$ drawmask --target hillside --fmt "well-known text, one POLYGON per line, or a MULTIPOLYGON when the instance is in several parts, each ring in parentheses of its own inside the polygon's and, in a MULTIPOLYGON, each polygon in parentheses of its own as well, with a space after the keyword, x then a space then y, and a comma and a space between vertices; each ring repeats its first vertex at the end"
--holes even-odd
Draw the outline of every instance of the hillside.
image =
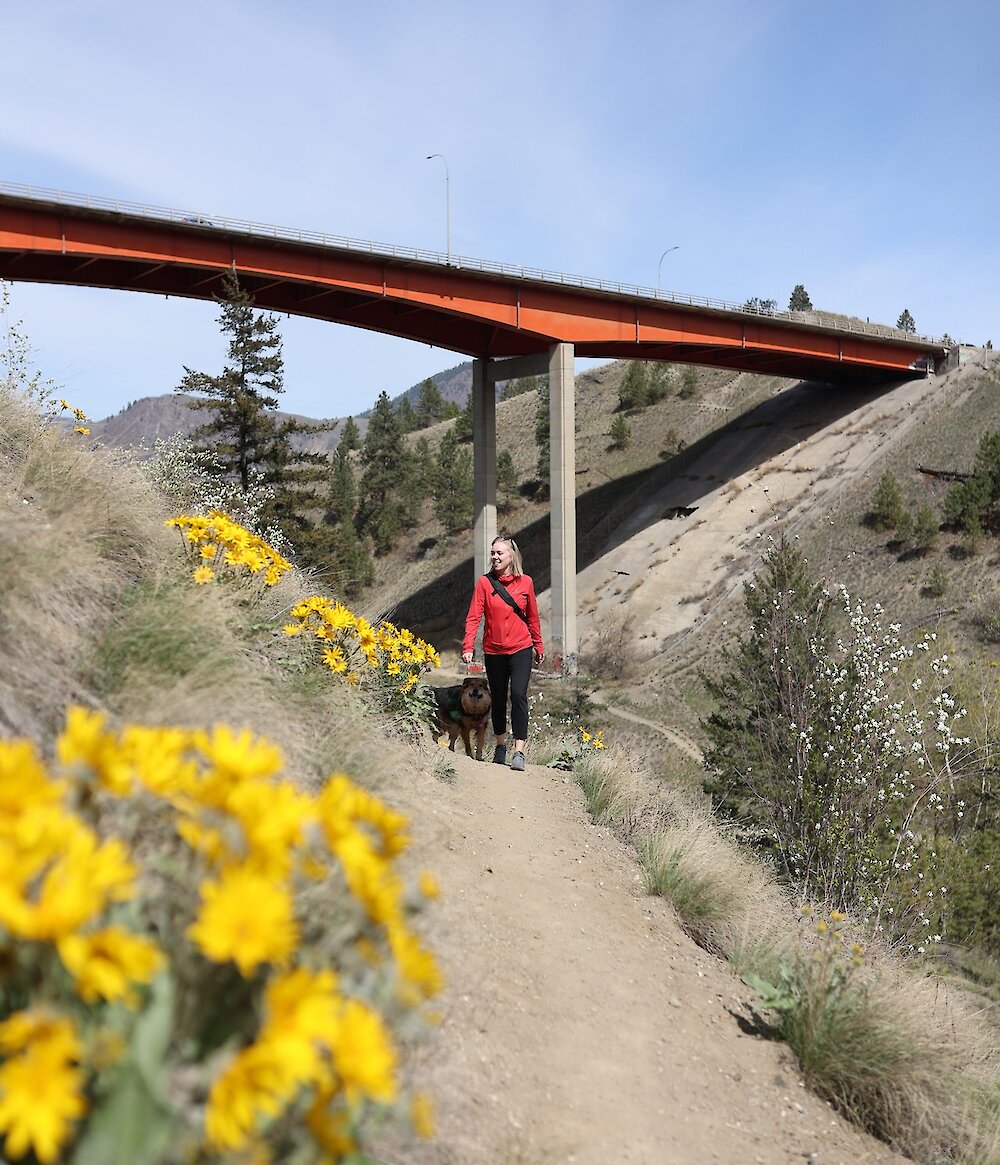
MULTIPOLYGON (((5 738, 28 735, 47 757, 71 702, 104 711, 117 723, 207 726, 221 722, 265 733, 282 747, 289 775, 307 790, 325 773, 341 769, 408 814, 413 845, 406 869, 436 871, 444 894, 422 925, 447 974, 439 1034, 408 1052, 408 1076, 432 1092, 439 1112, 439 1133, 427 1145, 398 1140, 388 1132, 377 1158, 387 1165, 458 1165, 631 1162, 640 1165, 752 1162, 787 1165, 811 1159, 830 1165, 890 1165, 901 1160, 806 1093, 788 1053, 754 1027, 749 993, 723 964, 686 938, 671 907, 642 895, 634 858, 609 829, 591 825, 577 787, 565 773, 532 764, 520 775, 445 755, 426 737, 402 740, 342 683, 306 676, 285 651, 279 629, 311 580, 292 575, 260 597, 191 585, 177 533, 163 528, 164 507, 135 474, 43 427, 7 400, 0 401, 0 548, 5 564, 5 607, 0 642, 7 665, 0 679, 0 725, 5 738)), ((317 898, 310 923, 337 935, 338 903, 317 898)), ((764 932, 763 898, 754 903, 756 925, 764 932)))

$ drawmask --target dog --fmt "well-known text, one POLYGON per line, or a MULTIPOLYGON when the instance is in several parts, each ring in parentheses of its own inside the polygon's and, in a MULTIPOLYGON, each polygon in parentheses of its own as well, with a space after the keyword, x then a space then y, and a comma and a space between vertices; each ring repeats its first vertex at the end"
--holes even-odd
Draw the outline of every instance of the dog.
POLYGON ((435 723, 438 733, 447 732, 450 740, 449 749, 454 752, 457 740, 461 734, 467 756, 473 757, 471 737, 475 731, 476 744, 475 759, 481 762, 484 758, 485 734, 492 704, 489 688, 485 677, 469 676, 459 685, 432 688, 435 704, 435 723))

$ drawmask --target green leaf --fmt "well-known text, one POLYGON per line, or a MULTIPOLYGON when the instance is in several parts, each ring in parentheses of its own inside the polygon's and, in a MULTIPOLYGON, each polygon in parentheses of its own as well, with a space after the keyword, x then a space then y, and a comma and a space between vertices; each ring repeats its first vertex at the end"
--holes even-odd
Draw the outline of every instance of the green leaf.
POLYGON ((127 1063, 116 1075, 112 1088, 96 1105, 70 1158, 70 1165, 157 1165, 162 1161, 173 1134, 176 1116, 154 1098, 141 1075, 131 1070, 127 1063))
POLYGON ((152 984, 150 1002, 136 1022, 132 1036, 132 1057, 152 1097, 162 1096, 166 1057, 173 1028, 175 995, 175 985, 172 974, 165 973, 156 977, 152 984))

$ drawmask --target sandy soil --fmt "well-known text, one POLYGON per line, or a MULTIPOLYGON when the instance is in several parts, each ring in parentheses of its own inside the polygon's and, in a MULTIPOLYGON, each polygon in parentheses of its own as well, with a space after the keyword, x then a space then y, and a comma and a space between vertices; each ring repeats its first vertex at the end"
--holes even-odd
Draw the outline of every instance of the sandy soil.
MULTIPOLYGON (((916 425, 962 393, 977 369, 964 367, 944 377, 909 382, 874 395, 804 383, 785 390, 743 418, 683 475, 650 497, 615 533, 602 555, 578 574, 578 633, 582 651, 595 628, 630 614, 636 646, 646 653, 671 648, 757 569, 769 536, 792 536, 808 514, 824 509, 847 485, 868 473, 877 456, 916 425)), ((544 625, 551 602, 548 592, 538 597, 544 625)))
POLYGON ((568 773, 530 765, 524 774, 459 756, 452 784, 427 776, 412 785, 409 801, 418 860, 433 866, 444 889, 433 930, 448 981, 439 1033, 421 1055, 419 1078, 435 1094, 441 1128, 434 1143, 386 1151, 386 1162, 413 1165, 753 1165, 870 1165, 903 1161, 883 1145, 853 1129, 803 1087, 788 1050, 754 1031, 749 1006, 751 994, 723 963, 695 946, 682 932, 669 905, 643 895, 634 858, 609 831, 591 824, 580 792, 568 773))

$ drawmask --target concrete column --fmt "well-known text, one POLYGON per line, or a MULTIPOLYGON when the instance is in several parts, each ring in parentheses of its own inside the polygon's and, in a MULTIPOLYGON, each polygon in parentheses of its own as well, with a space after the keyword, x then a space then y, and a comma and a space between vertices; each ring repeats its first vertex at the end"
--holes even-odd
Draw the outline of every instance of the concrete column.
POLYGON ((490 568, 490 545, 497 529, 496 506, 496 416, 495 389, 488 372, 489 359, 485 358, 473 359, 473 378, 472 385, 473 407, 474 535, 474 580, 490 568))
POLYGON ((563 674, 576 674, 578 646, 577 638, 575 466, 575 413, 574 346, 563 343, 551 347, 549 365, 550 425, 551 563, 552 643, 548 650, 553 662, 561 655, 563 674))

